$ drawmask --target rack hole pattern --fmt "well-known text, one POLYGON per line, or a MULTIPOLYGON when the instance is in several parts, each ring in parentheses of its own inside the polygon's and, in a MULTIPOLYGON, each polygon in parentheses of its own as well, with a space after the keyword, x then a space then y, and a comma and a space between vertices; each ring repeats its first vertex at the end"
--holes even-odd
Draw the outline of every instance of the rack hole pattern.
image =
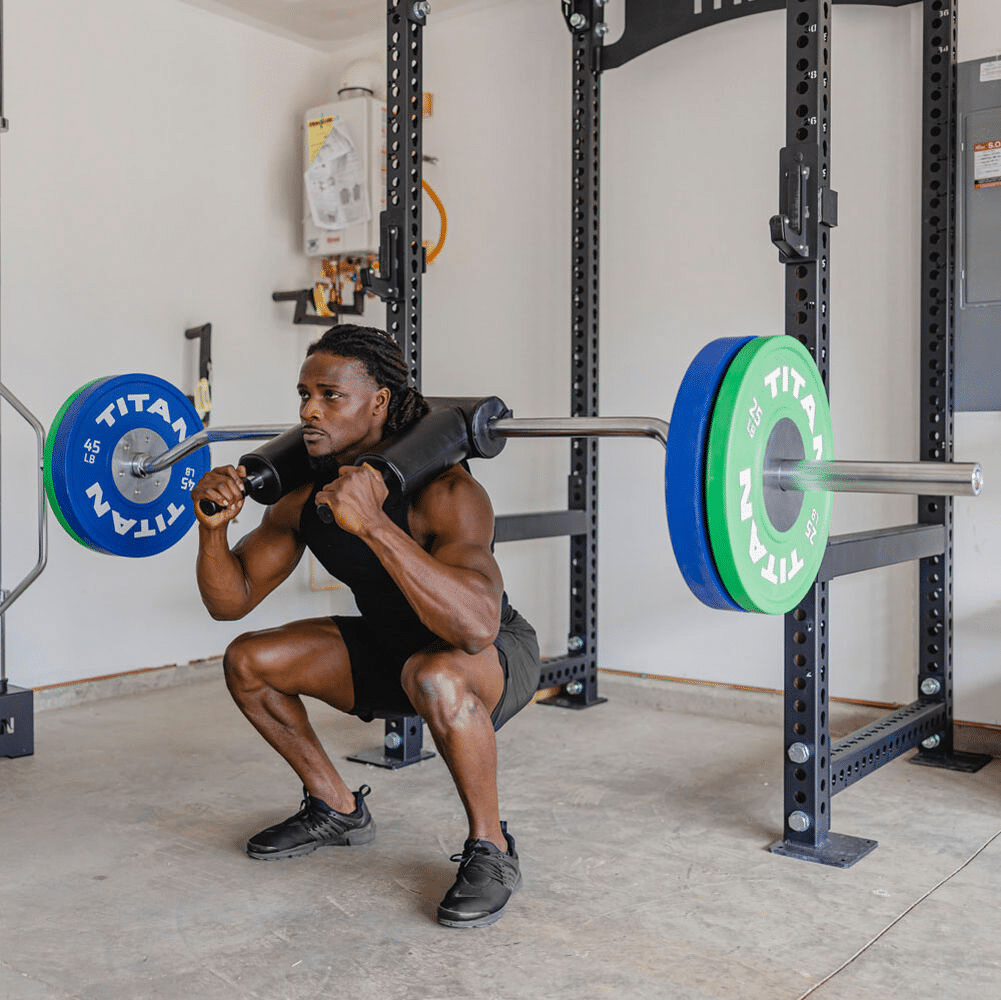
MULTIPOLYGON (((921 380, 918 387, 921 397, 920 460, 951 461, 953 457, 953 315, 955 236, 951 223, 955 209, 955 159, 952 155, 957 120, 955 55, 957 38, 956 21, 948 5, 938 0, 924 5, 923 46, 924 51, 922 165, 922 278, 921 380)), ((918 500, 918 521, 944 525, 946 540, 945 554, 921 560, 918 572, 919 604, 919 687, 926 678, 934 677, 942 684, 937 698, 946 704, 945 737, 940 752, 949 753, 952 748, 952 727, 953 505, 951 500, 925 497, 918 500)))

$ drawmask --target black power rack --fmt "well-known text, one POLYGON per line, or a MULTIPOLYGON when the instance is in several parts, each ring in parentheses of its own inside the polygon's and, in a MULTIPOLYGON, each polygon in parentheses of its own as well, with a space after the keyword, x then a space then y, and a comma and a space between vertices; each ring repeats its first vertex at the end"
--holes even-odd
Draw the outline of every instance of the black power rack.
MULTIPOLYGON (((979 770, 991 757, 956 751, 953 738, 952 499, 920 496, 917 523, 832 537, 817 582, 784 622, 784 836, 769 848, 775 853, 840 867, 848 867, 876 847, 876 841, 831 832, 831 797, 913 748, 913 763, 965 771, 979 770), (829 581, 839 576, 909 561, 918 562, 920 605, 917 625, 919 655, 916 700, 832 745, 829 734, 829 581)), ((785 269, 785 332, 808 347, 830 392, 830 231, 837 223, 837 196, 831 185, 831 3, 825 0, 625 0, 625 27, 620 39, 606 46, 605 0, 561 0, 572 50, 571 417, 598 415, 599 224, 601 75, 662 44, 699 29, 763 11, 786 9, 787 52, 786 144, 780 152, 780 212, 771 220, 771 235, 785 269)), ((875 6, 923 5, 920 416, 920 460, 948 462, 953 458, 953 263, 955 251, 956 2, 945 0, 838 0, 875 6)), ((387 13, 388 195, 381 231, 380 277, 367 285, 387 302, 387 325, 408 355, 415 385, 420 373, 420 279, 425 263, 420 240, 422 34, 429 8, 422 0, 390 0, 387 13)), ((498 518, 497 541, 562 536, 570 537, 570 630, 566 655, 545 660, 540 689, 562 688, 550 703, 581 709, 598 703, 597 603, 598 449, 595 439, 571 440, 567 510, 498 518)), ((420 759, 420 719, 388 719, 386 766, 399 766, 420 759)))

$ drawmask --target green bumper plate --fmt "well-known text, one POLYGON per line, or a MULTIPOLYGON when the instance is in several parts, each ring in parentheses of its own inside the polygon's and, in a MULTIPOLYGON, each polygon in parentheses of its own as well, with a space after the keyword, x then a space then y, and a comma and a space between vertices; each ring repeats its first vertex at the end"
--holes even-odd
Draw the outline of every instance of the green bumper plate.
POLYGON ((706 504, 712 553, 720 578, 735 602, 748 611, 780 615, 795 607, 814 583, 826 549, 833 497, 825 490, 786 495, 786 514, 773 523, 774 502, 767 509, 763 479, 766 450, 773 432, 788 441, 790 430, 799 437, 792 452, 779 457, 831 460, 833 456, 831 419, 825 387, 807 348, 790 336, 782 335, 755 339, 743 347, 732 361, 720 386, 710 429, 706 467, 706 504))
POLYGON ((70 524, 60 505, 52 474, 55 442, 65 415, 74 402, 89 388, 102 380, 98 379, 85 384, 77 390, 62 404, 51 425, 46 438, 44 453, 44 481, 45 491, 51 508, 58 522, 71 537, 86 548, 93 548, 70 524))

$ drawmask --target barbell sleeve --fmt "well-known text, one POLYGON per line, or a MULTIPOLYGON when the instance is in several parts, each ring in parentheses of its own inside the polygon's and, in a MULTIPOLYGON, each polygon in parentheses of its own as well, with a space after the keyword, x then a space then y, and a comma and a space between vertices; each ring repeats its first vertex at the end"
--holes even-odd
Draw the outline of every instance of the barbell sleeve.
POLYGON ((494 419, 490 424, 490 432, 506 438, 517 437, 606 437, 622 436, 654 438, 666 447, 669 423, 662 419, 651 417, 567 417, 527 418, 508 417, 494 419))
POLYGON ((983 473, 979 463, 907 462, 780 460, 773 469, 764 469, 764 483, 786 490, 922 495, 935 496, 980 496, 983 485, 983 473))
POLYGON ((278 426, 269 426, 265 425, 204 428, 167 451, 158 456, 139 456, 134 460, 133 467, 134 474, 140 477, 146 477, 169 467, 207 444, 220 441, 272 439, 290 428, 289 424, 278 426))

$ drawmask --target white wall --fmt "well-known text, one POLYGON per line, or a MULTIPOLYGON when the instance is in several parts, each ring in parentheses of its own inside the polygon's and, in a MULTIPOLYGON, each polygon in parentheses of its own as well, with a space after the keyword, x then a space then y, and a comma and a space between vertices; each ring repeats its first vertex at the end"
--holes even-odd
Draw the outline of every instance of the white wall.
MULTIPOLYGON (((318 52, 170 0, 9 0, 5 5, 5 113, 12 125, 2 140, 2 380, 49 426, 62 400, 91 378, 133 371, 153 372, 191 392, 195 369, 194 345, 183 338, 185 328, 213 322, 214 424, 295 422, 295 377, 306 340, 290 321, 290 308, 271 302, 272 290, 301 287, 305 269, 298 253, 298 114, 327 82, 328 60, 318 52)), ((145 560, 115 559, 88 551, 69 538, 50 516, 50 559, 45 573, 7 613, 7 674, 15 684, 34 686, 217 655, 234 632, 233 626, 211 623, 193 587, 195 531, 168 553, 145 560)), ((33 439, 9 410, 4 411, 3 565, 5 585, 12 586, 35 561, 33 439)), ((337 596, 309 594, 302 572, 251 621, 259 623, 327 612, 337 596)), ((229 462, 249 446, 219 446, 215 457, 229 462)), ((249 504, 241 528, 249 528, 262 510, 249 504)))
MULTIPOLYGON (((354 57, 382 52, 382 37, 359 40, 328 57, 167 0, 137 6, 118 0, 76 5, 7 0, 7 114, 14 126, 3 140, 3 378, 47 423, 68 391, 95 374, 136 369, 184 380, 183 328, 213 321, 217 424, 294 419, 290 389, 306 338, 269 299, 272 289, 302 286, 313 272, 295 250, 299 190, 296 121, 299 110, 330 97, 340 69, 354 57), (72 170, 51 152, 67 136, 75 140, 72 170), (52 286, 75 308, 65 313, 49 305, 52 286)), ((768 219, 777 209, 777 154, 784 141, 784 18, 768 12, 679 39, 607 75, 603 81, 601 411, 668 415, 687 362, 709 338, 781 331, 784 272, 768 239, 768 219)), ((424 279, 424 389, 430 393, 498 393, 521 415, 563 414, 568 404, 569 226, 569 42, 557 3, 509 0, 433 18, 425 36, 425 86, 435 95, 435 113, 425 127, 425 150, 441 159, 425 171, 450 213, 448 242, 424 279)), ((921 24, 916 8, 834 7, 833 184, 840 194, 840 223, 832 237, 832 405, 840 457, 916 458, 921 24)), ((781 626, 775 619, 707 611, 687 593, 671 554, 663 511, 662 455, 651 441, 601 445, 600 662, 609 668, 780 688, 781 626)), ((194 538, 141 565, 87 553, 54 530, 51 567, 8 616, 8 670, 14 683, 41 684, 219 653, 235 627, 207 622, 191 583, 194 538)), ((991 468, 1001 466, 997 414, 957 417, 957 458, 983 460, 990 478, 983 499, 957 502, 956 668, 958 718, 1001 720, 1001 691, 992 679, 999 597, 991 468)), ((832 694, 900 703, 914 697, 914 568, 898 567, 837 581, 832 585, 832 694)), ((564 649, 566 629, 566 541, 501 545, 499 554, 512 600, 537 624, 547 654, 564 649)), ((511 442, 502 457, 476 467, 501 514, 561 507, 566 497, 566 446, 558 442, 511 442)), ((14 461, 31 462, 5 418, 4 573, 8 581, 31 562, 30 493, 12 481, 14 461)), ((836 498, 835 532, 913 520, 911 498, 836 498)), ((258 610, 250 625, 327 611, 343 597, 307 593, 302 573, 258 610)), ((963 0, 960 59, 994 53, 1001 41, 991 0, 963 0)))

